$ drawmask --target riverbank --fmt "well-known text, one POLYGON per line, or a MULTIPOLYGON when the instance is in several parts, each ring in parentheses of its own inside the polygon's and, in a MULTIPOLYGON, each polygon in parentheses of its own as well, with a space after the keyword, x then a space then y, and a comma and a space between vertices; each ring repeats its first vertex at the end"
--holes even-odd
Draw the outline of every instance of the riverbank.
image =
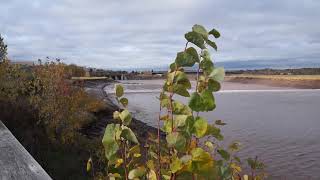
POLYGON ((225 82, 233 82, 245 84, 261 84, 276 87, 284 87, 302 89, 320 89, 320 75, 248 75, 242 74, 240 75, 230 75, 225 77, 225 82))

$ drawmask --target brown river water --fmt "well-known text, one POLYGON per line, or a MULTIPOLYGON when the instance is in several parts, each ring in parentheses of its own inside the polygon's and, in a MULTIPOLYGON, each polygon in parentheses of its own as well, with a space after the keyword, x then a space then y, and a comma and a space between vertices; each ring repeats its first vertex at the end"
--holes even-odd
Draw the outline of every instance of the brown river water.
MULTIPOLYGON (((215 94, 217 108, 212 112, 199 114, 212 122, 220 118, 228 124, 221 129, 227 143, 235 140, 240 141, 242 145, 242 150, 237 154, 243 159, 258 156, 267 166, 266 170, 270 179, 295 179, 299 180, 312 179, 320 179, 320 90, 310 90, 275 87, 253 84, 245 84, 225 82, 221 91, 215 94)), ((159 96, 162 80, 130 80, 121 82, 125 88, 126 96, 129 100, 129 109, 137 119, 141 120, 152 126, 156 126, 159 107, 159 103, 156 97, 159 96)), ((110 94, 114 93, 112 84, 104 89, 110 94)), ((177 96, 178 100, 186 102, 186 100, 177 96)))

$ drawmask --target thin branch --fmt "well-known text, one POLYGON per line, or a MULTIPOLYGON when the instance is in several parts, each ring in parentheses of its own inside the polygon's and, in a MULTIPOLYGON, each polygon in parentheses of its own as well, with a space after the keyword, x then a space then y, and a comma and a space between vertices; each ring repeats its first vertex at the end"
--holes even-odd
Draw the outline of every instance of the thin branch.
POLYGON ((157 136, 158 140, 157 138, 158 142, 158 147, 157 145, 158 151, 158 165, 159 163, 158 170, 158 178, 156 179, 160 180, 161 178, 161 158, 160 160, 161 156, 160 143, 160 127, 161 111, 162 111, 161 102, 160 103, 159 112, 158 121, 158 125, 157 129, 158 137, 157 136))

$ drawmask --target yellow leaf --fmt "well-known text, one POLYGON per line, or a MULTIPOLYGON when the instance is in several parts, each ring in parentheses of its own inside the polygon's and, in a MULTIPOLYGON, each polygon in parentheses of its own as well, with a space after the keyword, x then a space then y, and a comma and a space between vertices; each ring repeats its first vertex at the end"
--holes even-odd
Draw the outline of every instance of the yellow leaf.
POLYGON ((147 176, 147 179, 150 180, 157 180, 157 178, 156 174, 154 170, 150 170, 147 176))
POLYGON ((216 145, 215 145, 211 142, 210 141, 206 141, 205 144, 209 149, 211 151, 213 151, 215 149, 216 145))
POLYGON ((241 172, 242 170, 240 166, 234 163, 231 163, 231 168, 237 172, 241 172))
POLYGON ((134 157, 139 158, 137 157, 141 157, 141 154, 139 153, 134 153, 134 157))
POLYGON ((248 175, 245 175, 243 176, 244 180, 249 180, 249 179, 248 175))
POLYGON ((117 173, 112 173, 114 174, 110 173, 108 175, 110 180, 116 180, 116 178, 121 178, 121 175, 117 173))
POLYGON ((152 170, 156 169, 155 168, 153 160, 148 160, 147 163, 146 163, 148 168, 152 170))
POLYGON ((88 173, 91 169, 92 164, 92 160, 91 157, 90 157, 87 162, 87 166, 86 169, 88 173))
POLYGON ((120 159, 117 159, 115 164, 115 168, 119 167, 123 162, 123 159, 119 158, 120 159))

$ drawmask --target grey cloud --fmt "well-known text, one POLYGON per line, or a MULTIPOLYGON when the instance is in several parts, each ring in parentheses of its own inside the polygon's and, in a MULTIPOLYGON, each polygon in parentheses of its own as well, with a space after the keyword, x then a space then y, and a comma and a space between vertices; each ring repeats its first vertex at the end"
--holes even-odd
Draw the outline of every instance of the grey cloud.
POLYGON ((201 1, 191 0, 164 0, 160 1, 150 0, 121 0, 117 1, 95 0, 56 0, 52 1, 38 0, 30 1, 20 0, 0 1, 0 32, 5 38, 9 46, 9 56, 14 59, 21 60, 34 60, 48 56, 64 58, 64 62, 97 67, 112 68, 143 67, 165 65, 174 59, 177 51, 182 51, 185 42, 183 34, 191 29, 192 25, 197 23, 202 24, 209 28, 213 26, 221 31, 222 37, 216 41, 220 51, 212 53, 216 61, 242 60, 312 58, 319 58, 320 40, 320 24, 316 22, 320 16, 320 2, 313 0, 300 1, 296 0, 266 0, 262 1, 246 0, 233 1, 229 0, 205 0, 201 1))

